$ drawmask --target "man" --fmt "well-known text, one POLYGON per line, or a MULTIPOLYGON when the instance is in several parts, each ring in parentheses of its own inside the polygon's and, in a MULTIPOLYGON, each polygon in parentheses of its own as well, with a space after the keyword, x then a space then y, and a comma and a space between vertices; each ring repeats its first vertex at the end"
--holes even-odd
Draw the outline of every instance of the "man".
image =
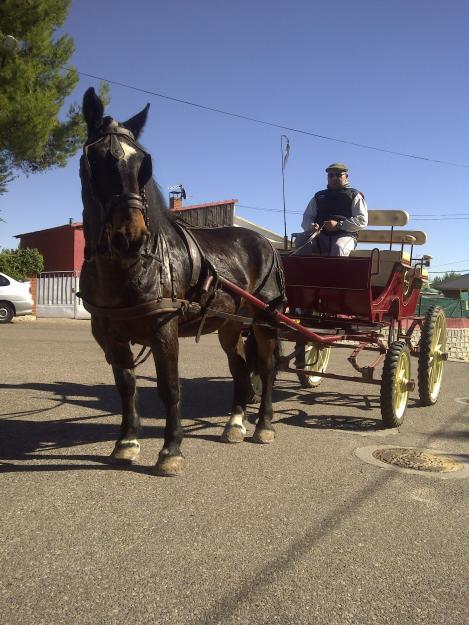
POLYGON ((304 254, 318 253, 329 256, 348 256, 356 246, 357 236, 358 231, 366 227, 368 222, 368 212, 363 193, 351 187, 348 178, 348 167, 342 163, 334 163, 326 168, 327 176, 327 188, 316 193, 308 205, 303 215, 302 228, 308 234, 320 230, 319 235, 300 252, 304 254))
MULTIPOLYGON (((327 176, 327 188, 316 193, 308 205, 303 215, 302 226, 306 237, 315 232, 321 231, 311 242, 299 250, 299 254, 304 255, 317 253, 327 256, 348 256, 352 250, 356 247, 358 231, 366 227, 368 222, 368 212, 363 193, 351 187, 348 178, 348 167, 342 163, 333 163, 326 168, 327 176)), ((295 346, 296 351, 295 366, 299 369, 305 369, 305 343, 297 342, 295 346)), ((298 377, 302 387, 309 387, 309 377, 303 373, 298 373, 298 377)))

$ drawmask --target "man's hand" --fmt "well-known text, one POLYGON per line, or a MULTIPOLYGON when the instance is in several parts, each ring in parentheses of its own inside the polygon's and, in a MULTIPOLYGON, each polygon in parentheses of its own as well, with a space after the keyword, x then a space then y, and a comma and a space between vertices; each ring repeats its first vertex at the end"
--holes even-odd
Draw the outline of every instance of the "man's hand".
POLYGON ((332 220, 325 221, 323 225, 326 231, 332 231, 336 230, 339 222, 337 220, 331 219, 332 220))
POLYGON ((311 232, 317 232, 320 228, 319 224, 315 223, 313 223, 311 228, 311 232))

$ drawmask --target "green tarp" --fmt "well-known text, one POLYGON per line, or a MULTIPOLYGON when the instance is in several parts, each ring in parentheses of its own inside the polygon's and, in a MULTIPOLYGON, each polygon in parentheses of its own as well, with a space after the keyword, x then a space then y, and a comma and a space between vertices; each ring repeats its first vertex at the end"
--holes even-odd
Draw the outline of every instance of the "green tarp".
POLYGON ((419 306, 416 313, 420 316, 424 316, 429 308, 434 305, 436 305, 442 308, 447 318, 469 318, 469 310, 468 293, 466 292, 461 293, 461 299, 455 299, 431 294, 431 295, 422 294, 420 299, 419 306))

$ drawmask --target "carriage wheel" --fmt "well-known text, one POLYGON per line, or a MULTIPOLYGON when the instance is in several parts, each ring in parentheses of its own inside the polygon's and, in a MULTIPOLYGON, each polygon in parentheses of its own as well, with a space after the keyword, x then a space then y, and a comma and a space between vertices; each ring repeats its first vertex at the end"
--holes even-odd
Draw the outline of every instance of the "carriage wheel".
MULTIPOLYGON (((319 345, 315 343, 307 343, 305 346, 305 366, 301 368, 308 369, 319 372, 325 372, 329 363, 331 352, 331 347, 329 346, 320 349, 319 345)), ((323 379, 322 376, 318 376, 303 374, 298 374, 299 381, 304 388, 313 388, 319 386, 323 379)))
POLYGON ((419 397, 422 405, 427 406, 435 404, 440 393, 443 373, 443 365, 445 357, 446 347, 446 322, 444 313, 442 309, 436 306, 432 306, 427 312, 424 325, 421 332, 418 368, 419 397))
POLYGON ((381 413, 384 424, 388 427, 397 427, 402 424, 408 399, 410 384, 410 352, 408 347, 404 341, 395 341, 391 345, 386 354, 383 369, 380 397, 381 405, 381 413))

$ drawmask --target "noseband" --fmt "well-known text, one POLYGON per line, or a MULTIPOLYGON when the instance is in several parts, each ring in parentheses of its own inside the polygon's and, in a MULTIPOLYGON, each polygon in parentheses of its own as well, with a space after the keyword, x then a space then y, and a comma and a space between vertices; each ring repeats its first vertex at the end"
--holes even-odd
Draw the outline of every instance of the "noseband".
POLYGON ((89 182, 89 186, 93 200, 102 207, 104 218, 102 226, 104 232, 110 225, 113 211, 123 206, 137 209, 141 211, 146 226, 148 227, 149 223, 148 212, 148 206, 145 194, 145 186, 147 179, 141 186, 138 193, 123 193, 119 195, 114 195, 112 199, 103 204, 95 192, 93 181, 93 176, 88 154, 90 148, 95 146, 102 142, 108 137, 110 138, 110 144, 109 151, 115 160, 121 160, 125 155, 120 139, 125 137, 135 149, 143 153, 145 159, 149 160, 151 169, 151 156, 136 141, 132 132, 126 128, 121 126, 111 118, 108 124, 97 131, 93 138, 85 143, 83 150, 83 159, 84 169, 89 182))

